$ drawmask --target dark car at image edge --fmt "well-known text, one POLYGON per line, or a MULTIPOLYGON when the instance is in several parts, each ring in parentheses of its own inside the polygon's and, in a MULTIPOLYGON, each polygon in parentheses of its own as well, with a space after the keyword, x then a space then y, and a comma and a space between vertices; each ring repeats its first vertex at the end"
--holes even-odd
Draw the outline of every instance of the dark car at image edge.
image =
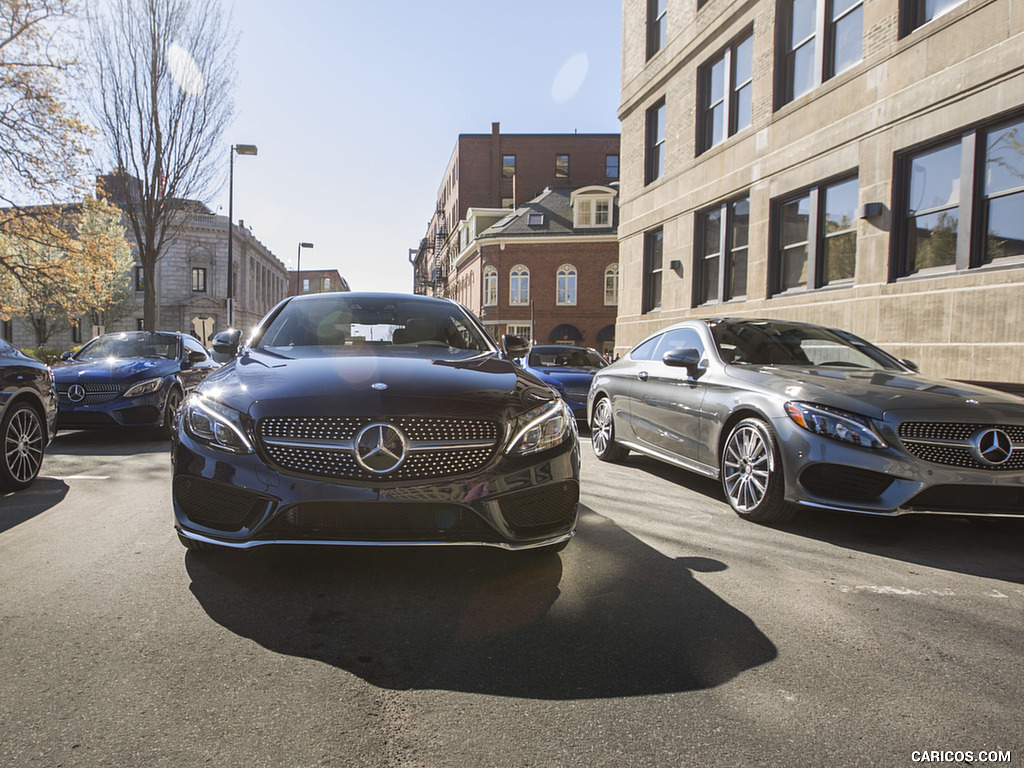
POLYGON ((514 550, 558 551, 575 532, 579 497, 579 449, 575 420, 556 392, 514 364, 510 358, 525 351, 525 342, 509 337, 499 350, 473 314, 454 302, 414 295, 341 293, 292 297, 275 307, 243 344, 235 331, 214 340, 214 351, 234 357, 205 381, 182 406, 172 441, 174 526, 187 549, 244 548, 273 544, 388 546, 478 545, 514 550))
POLYGON ((1024 399, 981 387, 922 376, 911 362, 898 359, 851 333, 811 324, 774 320, 717 318, 680 322, 653 334, 596 376, 587 402, 594 451, 600 460, 621 461, 630 450, 721 480, 725 496, 737 515, 758 522, 781 522, 799 508, 891 515, 914 513, 1024 517, 1024 399))
POLYGON ((47 446, 56 434, 58 406, 52 371, 47 365, 23 353, 0 338, 0 490, 20 490, 31 484, 38 476, 47 446))

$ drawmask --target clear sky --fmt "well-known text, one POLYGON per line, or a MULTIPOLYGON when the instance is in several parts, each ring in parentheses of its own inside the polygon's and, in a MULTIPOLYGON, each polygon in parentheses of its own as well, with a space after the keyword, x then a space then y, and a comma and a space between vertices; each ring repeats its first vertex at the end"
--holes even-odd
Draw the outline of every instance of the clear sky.
POLYGON ((499 122, 503 133, 618 133, 621 53, 621 2, 617 0, 522 0, 510 3, 487 0, 358 0, 235 0, 233 20, 240 37, 237 58, 236 120, 225 136, 223 192, 209 204, 225 216, 228 210, 227 161, 231 144, 257 144, 259 156, 234 156, 234 216, 292 270, 299 241, 313 242, 314 249, 302 249, 302 269, 338 269, 354 290, 412 290, 412 271, 407 254, 424 237, 442 177, 460 133, 490 134, 491 122, 499 122))

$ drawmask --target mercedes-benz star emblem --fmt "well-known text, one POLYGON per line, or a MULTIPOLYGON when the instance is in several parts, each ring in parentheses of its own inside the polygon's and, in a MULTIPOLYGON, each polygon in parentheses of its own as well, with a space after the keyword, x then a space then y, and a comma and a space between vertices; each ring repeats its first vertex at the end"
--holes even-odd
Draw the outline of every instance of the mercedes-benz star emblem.
POLYGON ((991 428, 977 431, 971 441, 977 456, 982 461, 990 465, 1001 465, 1009 460, 1013 451, 1012 443, 1008 434, 1000 429, 991 428))
POLYGON ((77 384, 72 384, 68 390, 68 399, 73 402, 77 403, 82 401, 86 395, 86 391, 83 385, 77 384))
POLYGON ((407 441, 404 435, 392 425, 383 423, 374 423, 363 428, 356 437, 356 460, 361 467, 374 474, 385 474, 396 470, 403 462, 407 449, 407 441))

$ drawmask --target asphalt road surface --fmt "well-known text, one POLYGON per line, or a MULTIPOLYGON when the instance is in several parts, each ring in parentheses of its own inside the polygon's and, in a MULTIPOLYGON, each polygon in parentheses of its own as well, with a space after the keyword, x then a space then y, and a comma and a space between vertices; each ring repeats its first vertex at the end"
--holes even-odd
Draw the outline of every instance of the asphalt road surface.
POLYGON ((662 766, 729 767, 975 765, 1024 765, 1024 522, 932 517, 885 519, 804 512, 785 527, 761 527, 738 519, 725 504, 717 483, 632 455, 622 466, 601 465, 584 443, 582 514, 577 536, 559 556, 471 549, 264 548, 250 552, 187 554, 172 530, 168 447, 152 434, 68 432, 56 439, 33 489, 0 497, 0 766, 156 766, 510 768, 662 766))

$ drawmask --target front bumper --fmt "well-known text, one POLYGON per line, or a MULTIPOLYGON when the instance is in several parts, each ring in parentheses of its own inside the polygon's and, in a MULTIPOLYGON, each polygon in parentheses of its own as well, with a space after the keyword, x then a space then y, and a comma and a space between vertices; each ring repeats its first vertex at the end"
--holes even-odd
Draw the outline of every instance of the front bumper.
POLYGON ((195 541, 242 549, 271 544, 304 544, 374 546, 429 546, 474 545, 516 550, 542 547, 564 542, 574 534, 579 502, 579 447, 575 437, 546 452, 523 458, 498 457, 472 476, 375 484, 340 481, 280 471, 258 454, 229 455, 199 443, 179 428, 172 447, 174 527, 182 537, 195 541))
POLYGON ((108 402, 96 403, 85 402, 78 404, 72 403, 63 392, 59 396, 58 425, 60 429, 87 429, 94 428, 159 426, 163 424, 164 412, 168 390, 166 385, 156 392, 131 398, 117 397, 108 402))
POLYGON ((909 454, 895 435, 885 435, 889 447, 881 449, 863 448, 816 435, 798 426, 787 417, 773 419, 772 425, 777 435, 786 482, 786 501, 805 507, 891 516, 913 513, 947 514, 1004 517, 1024 517, 1024 471, 971 468, 926 461, 909 454))

